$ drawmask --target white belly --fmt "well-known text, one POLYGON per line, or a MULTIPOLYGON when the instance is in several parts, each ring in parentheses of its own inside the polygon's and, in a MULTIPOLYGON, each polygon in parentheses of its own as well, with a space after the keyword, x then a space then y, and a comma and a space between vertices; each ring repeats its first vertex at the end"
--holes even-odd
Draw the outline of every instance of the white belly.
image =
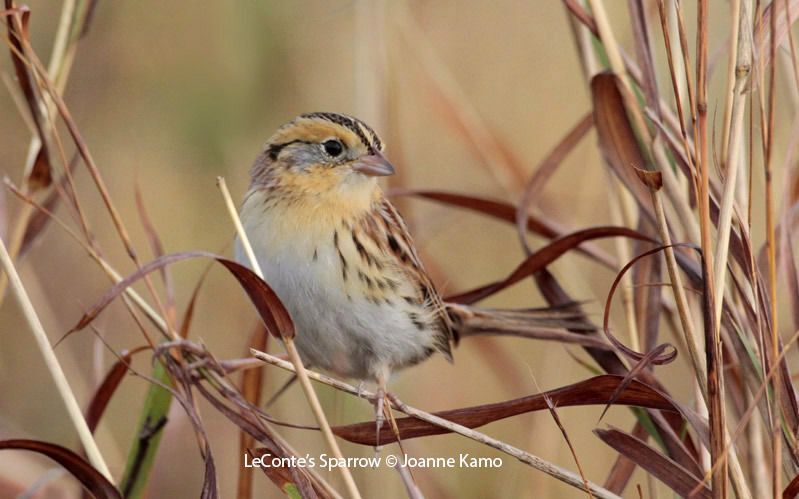
MULTIPOLYGON (((288 310, 294 322, 297 333, 296 344, 303 360, 307 365, 328 370, 342 376, 373 380, 407 364, 417 362, 432 353, 433 338, 429 331, 421 331, 410 322, 406 311, 398 304, 376 303, 344 286, 338 252, 333 243, 333 229, 326 230, 307 227, 292 227, 279 217, 245 217, 245 229, 251 242, 267 283, 271 286, 288 310)), ((237 243, 237 259, 244 264, 249 264, 243 256, 237 243)))

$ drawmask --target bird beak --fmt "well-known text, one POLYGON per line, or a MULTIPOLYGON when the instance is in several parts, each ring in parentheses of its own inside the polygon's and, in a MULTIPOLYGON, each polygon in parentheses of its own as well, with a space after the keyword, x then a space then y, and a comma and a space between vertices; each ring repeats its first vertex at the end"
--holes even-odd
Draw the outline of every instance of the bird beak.
POLYGON ((352 166, 353 170, 368 176, 389 176, 395 174, 395 169, 382 154, 378 153, 373 154, 360 157, 352 166))

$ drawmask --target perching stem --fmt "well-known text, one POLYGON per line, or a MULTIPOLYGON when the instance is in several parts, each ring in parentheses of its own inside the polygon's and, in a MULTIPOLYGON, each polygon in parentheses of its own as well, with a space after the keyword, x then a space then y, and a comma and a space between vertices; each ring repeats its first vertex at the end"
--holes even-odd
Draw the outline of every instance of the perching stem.
MULTIPOLYGON (((281 337, 292 364, 311 408, 325 438, 327 444, 334 456, 341 462, 345 462, 343 455, 336 441, 333 433, 303 364, 292 338, 281 337)), ((237 234, 248 258, 251 268, 263 280, 263 274, 242 224, 223 177, 217 177, 217 184, 221 192, 230 216, 236 228, 237 234)), ((348 467, 341 465, 340 470, 349 494, 353 498, 361 498, 360 494, 348 467)))

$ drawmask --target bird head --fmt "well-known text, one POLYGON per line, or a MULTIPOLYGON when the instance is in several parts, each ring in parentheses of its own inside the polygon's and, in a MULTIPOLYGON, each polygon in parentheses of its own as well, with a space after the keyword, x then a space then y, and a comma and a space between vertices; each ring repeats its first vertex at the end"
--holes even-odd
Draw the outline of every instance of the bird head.
POLYGON ((350 191, 370 191, 375 189, 377 177, 392 175, 395 169, 382 154, 383 144, 379 137, 369 126, 357 119, 346 115, 333 113, 312 113, 301 115, 278 129, 268 141, 262 153, 256 161, 251 171, 253 185, 268 185, 277 184, 285 191, 317 195, 350 191))

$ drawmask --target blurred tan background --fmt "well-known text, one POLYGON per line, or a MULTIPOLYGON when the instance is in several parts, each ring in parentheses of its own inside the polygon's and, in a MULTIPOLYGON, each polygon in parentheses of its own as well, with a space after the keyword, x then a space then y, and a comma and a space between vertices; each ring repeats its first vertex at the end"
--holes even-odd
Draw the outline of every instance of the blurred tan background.
MULTIPOLYGON (((222 174, 238 199, 248 184, 247 170, 265 139, 282 123, 305 111, 335 111, 353 114, 372 124, 388 143, 387 153, 401 171, 394 186, 456 191, 517 202, 520 183, 502 183, 453 126, 437 98, 436 80, 458 87, 463 99, 524 163, 526 175, 588 110, 591 102, 561 2, 481 1, 390 2, 304 1, 100 2, 88 36, 81 43, 65 97, 143 256, 151 257, 136 211, 132 186, 138 181, 149 212, 168 252, 196 249, 228 252, 233 232, 214 182, 222 174)), ((569 356, 588 359, 581 349, 552 343, 495 338, 463 341, 451 366, 439 357, 399 375, 391 387, 404 401, 429 411, 492 402, 563 386, 592 375, 569 356)), ((444 294, 475 287, 506 275, 524 258, 513 227, 477 215, 407 198, 399 204, 444 294)), ((76 439, 13 299, 6 301, 0 314, 0 437, 37 438, 75 447, 76 439)), ((110 285, 103 273, 61 229, 51 226, 20 268, 52 340, 59 338, 110 285)), ((573 229, 609 222, 605 175, 592 131, 565 161, 537 203, 540 212, 573 229)), ((577 497, 577 491, 504 455, 502 470, 417 470, 415 476, 427 497, 577 497)), ((245 296, 227 275, 215 268, 201 294, 191 338, 204 341, 220 359, 242 356, 255 315, 245 296)), ((150 498, 198 496, 203 466, 190 428, 180 409, 174 408, 151 483, 150 498)), ((114 398, 99 431, 99 442, 115 475, 121 473, 147 386, 143 379, 128 377, 114 398)), ((577 468, 549 413, 536 413, 493 424, 481 430, 567 468, 577 468)), ((88 329, 62 343, 57 351, 83 404, 113 360, 88 329)), ((602 407, 559 410, 587 477, 601 485, 617 455, 591 434, 602 407)), ((598 318, 613 275, 580 255, 566 255, 552 269, 574 298, 589 300, 588 309, 598 318)), ((30 136, 8 92, 0 92, 0 171, 18 182, 30 136)), ((240 459, 235 428, 208 406, 201 405, 217 464, 223 498, 233 496, 240 459)), ((86 172, 81 167, 76 177, 94 229, 110 260, 125 274, 133 271, 86 172)), ((500 455, 461 437, 441 436, 406 442, 408 451, 415 456, 500 455)), ((117 351, 144 343, 125 309, 116 303, 95 323, 117 351)), ((61 6, 59 1, 30 0, 33 46, 46 61, 61 6)), ((391 470, 356 470, 355 477, 367 497, 405 497, 400 478, 391 470)), ((370 419, 373 411, 366 402, 319 389, 334 424, 370 419)), ((0 474, 24 484, 34 482, 49 465, 21 453, 0 453, 0 474)), ((486 302, 493 306, 524 307, 544 304, 531 282, 524 282, 486 302)), ((178 303, 182 311, 203 268, 198 262, 173 267, 178 303)), ((294 389, 275 406, 274 416, 306 424, 313 421, 298 390, 294 389)), ((285 431, 298 450, 316 455, 324 450, 317 432, 285 431)), ((625 2, 607 2, 619 33, 629 33, 625 2)), ((628 410, 614 407, 603 422, 629 429, 633 420, 628 410)), ((267 369, 268 394, 286 378, 275 369, 267 369)), ((258 489, 274 496, 277 492, 264 476, 255 476, 258 489)), ((346 454, 370 456, 373 449, 343 444, 346 454)), ((680 396, 679 364, 658 369, 675 371, 674 393, 680 396)), ((7 194, 4 213, 16 213, 20 204, 7 194)), ((0 71, 13 74, 8 57, 1 57, 0 71)), ((627 492, 632 498, 636 483, 647 484, 638 472, 627 492)), ((135 365, 147 373, 150 363, 144 354, 135 365)), ((59 488, 75 491, 74 483, 61 479, 59 488)), ((658 40, 652 42, 660 59, 663 52, 658 40)))

